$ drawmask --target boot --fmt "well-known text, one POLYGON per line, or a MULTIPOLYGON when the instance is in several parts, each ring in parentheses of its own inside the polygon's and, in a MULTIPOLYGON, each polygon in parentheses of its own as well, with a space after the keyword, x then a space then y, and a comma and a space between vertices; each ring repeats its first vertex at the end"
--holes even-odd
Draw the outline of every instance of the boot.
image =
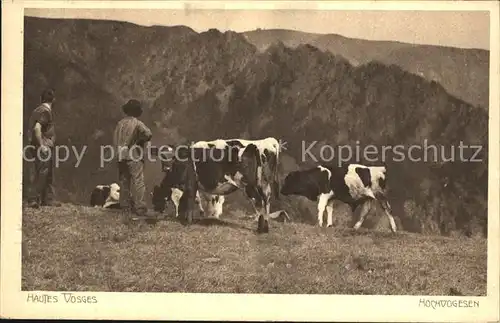
POLYGON ((30 208, 38 209, 40 207, 40 203, 39 205, 38 201, 34 200, 29 202, 28 202, 27 206, 30 208))
POLYGON ((130 218, 134 221, 143 220, 149 220, 156 219, 156 214, 151 214, 153 213, 148 212, 148 210, 137 210, 137 211, 132 213, 131 215, 132 217, 130 218))

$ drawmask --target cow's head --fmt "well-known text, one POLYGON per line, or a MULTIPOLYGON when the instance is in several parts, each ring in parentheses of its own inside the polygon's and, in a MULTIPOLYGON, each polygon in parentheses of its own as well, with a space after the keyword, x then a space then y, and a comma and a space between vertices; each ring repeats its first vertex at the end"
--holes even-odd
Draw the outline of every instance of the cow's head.
POLYGON ((384 166, 373 166, 371 167, 370 168, 371 176, 375 178, 376 182, 375 191, 382 193, 385 193, 387 190, 387 168, 384 166))
POLYGON ((305 173, 301 171, 291 171, 285 178, 282 186, 281 187, 280 193, 285 196, 290 195, 301 195, 304 193, 304 189, 307 189, 303 185, 305 173))
POLYGON ((289 195, 296 195, 303 196, 313 201, 315 201, 320 193, 320 186, 322 181, 323 183, 325 179, 323 177, 328 175, 319 169, 315 167, 308 170, 302 170, 294 171, 290 173, 286 176, 283 184, 281 187, 280 193, 286 196, 289 195))
POLYGON ((119 201, 120 197, 120 186, 116 183, 112 183, 109 187, 109 198, 114 201, 119 201))
POLYGON ((161 162, 162 171, 165 172, 169 172, 171 169, 175 159, 175 154, 174 147, 170 145, 166 145, 157 149, 156 154, 159 158, 161 162))
POLYGON ((110 192, 110 187, 107 185, 101 185, 97 187, 102 192, 103 196, 108 196, 110 192))
POLYGON ((163 212, 165 208, 166 204, 166 199, 165 201, 166 193, 167 192, 163 192, 162 188, 160 186, 156 185, 153 189, 153 190, 152 194, 151 192, 152 198, 153 209, 158 212, 163 212))

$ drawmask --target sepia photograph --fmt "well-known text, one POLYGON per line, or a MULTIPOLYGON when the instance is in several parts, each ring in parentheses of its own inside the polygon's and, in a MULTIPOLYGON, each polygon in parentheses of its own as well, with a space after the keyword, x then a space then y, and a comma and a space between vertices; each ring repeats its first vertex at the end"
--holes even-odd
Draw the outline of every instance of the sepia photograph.
MULTIPOLYGON (((11 260, 11 268, 2 270, 2 284, 9 279, 21 295, 14 298, 34 317, 57 317, 56 305, 62 307, 69 317, 104 304, 105 295, 114 295, 132 309, 138 305, 126 299, 143 295, 177 297, 178 310, 188 319, 227 318, 250 320, 255 317, 219 313, 232 304, 215 297, 242 297, 231 301, 254 306, 253 296, 272 296, 258 315, 262 319, 309 320, 309 316, 273 316, 271 307, 297 307, 304 306, 312 319, 366 318, 360 312, 382 310, 382 305, 359 308, 347 296, 394 296, 393 312, 402 296, 412 296, 413 311, 424 311, 436 321, 464 317, 498 320, 498 3, 466 1, 402 4, 381 5, 357 2, 358 7, 342 9, 338 0, 328 9, 303 3, 271 8, 246 2, 228 9, 229 3, 204 4, 183 2, 154 7, 136 2, 86 1, 47 3, 20 1, 17 38, 19 53, 1 54, 20 62, 2 75, 2 85, 16 72, 10 86, 18 91, 2 100, 2 265, 11 260), (336 296, 348 305, 334 304, 324 316, 314 316, 320 297, 336 296), (217 304, 218 312, 208 316, 209 304, 217 304), (5 255, 8 247, 19 261, 5 255), (350 308, 350 316, 335 313, 350 308), (204 295, 191 301, 180 297, 204 295)), ((101 312, 95 311, 95 318, 107 317, 101 312)), ((12 307, 9 317, 20 316, 12 307)), ((385 320, 397 321, 387 313, 385 320)))

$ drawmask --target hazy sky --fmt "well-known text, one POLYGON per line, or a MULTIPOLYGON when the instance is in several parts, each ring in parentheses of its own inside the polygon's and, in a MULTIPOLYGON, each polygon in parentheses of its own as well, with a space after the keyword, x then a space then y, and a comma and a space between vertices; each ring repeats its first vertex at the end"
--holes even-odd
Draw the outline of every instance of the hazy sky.
POLYGON ((186 25, 198 32, 216 28, 222 31, 231 30, 240 32, 259 28, 266 29, 277 28, 290 29, 318 33, 334 33, 350 37, 374 40, 394 40, 412 43, 460 47, 489 49, 489 13, 482 11, 378 11, 288 10, 190 10, 143 9, 139 10, 123 9, 25 9, 25 15, 42 17, 63 18, 80 18, 107 19, 131 22, 142 25, 186 25))

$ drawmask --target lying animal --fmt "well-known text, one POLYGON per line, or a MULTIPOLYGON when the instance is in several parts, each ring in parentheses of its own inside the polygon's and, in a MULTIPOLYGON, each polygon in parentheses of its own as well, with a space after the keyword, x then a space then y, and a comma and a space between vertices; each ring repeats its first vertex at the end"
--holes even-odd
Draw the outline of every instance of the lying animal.
POLYGON ((120 189, 119 184, 113 183, 110 185, 98 185, 92 190, 90 201, 90 205, 94 207, 98 207, 114 209, 120 208, 119 200, 120 194, 120 189))

